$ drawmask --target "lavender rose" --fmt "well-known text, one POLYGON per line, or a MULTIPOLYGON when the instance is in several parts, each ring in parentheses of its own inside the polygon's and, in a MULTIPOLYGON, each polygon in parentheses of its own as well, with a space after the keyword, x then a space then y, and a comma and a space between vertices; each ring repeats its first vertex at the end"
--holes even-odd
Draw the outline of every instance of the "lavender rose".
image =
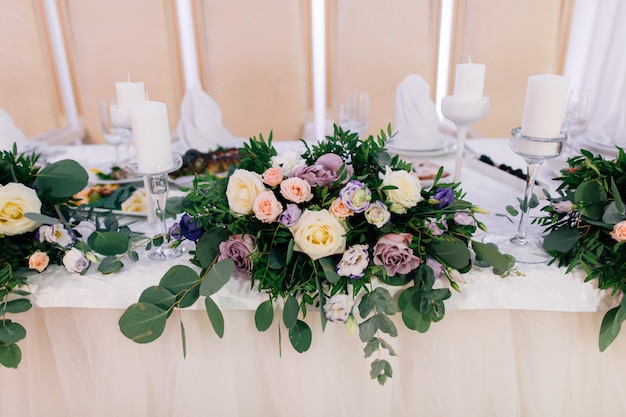
POLYGON ((444 208, 448 206, 454 202, 454 196, 452 188, 440 187, 439 186, 433 198, 439 202, 434 207, 438 209, 444 208))
POLYGON ((347 294, 335 294, 324 304, 323 311, 325 316, 328 321, 336 323, 346 323, 346 322, 350 316, 352 309, 355 304, 355 300, 347 294))
POLYGON ((323 187, 331 184, 337 180, 336 173, 327 169, 322 165, 315 164, 308 166, 301 166, 294 168, 291 172, 290 176, 300 178, 308 182, 312 187, 323 187))
POLYGON ((284 211, 279 216, 277 221, 287 227, 291 227, 297 222, 300 217, 302 213, 302 209, 296 204, 288 203, 284 211))
POLYGON ((234 275, 241 277, 249 277, 252 266, 252 261, 250 258, 250 254, 254 251, 255 243, 254 238, 250 235, 235 234, 230 236, 229 239, 219 244, 220 255, 217 260, 219 261, 227 259, 232 259, 234 262, 234 275))
POLYGON ((393 234, 389 233, 382 236, 378 241, 374 247, 373 259, 374 264, 383 266, 388 276, 394 276, 398 273, 405 274, 411 271, 419 266, 421 262, 420 258, 414 255, 413 251, 408 245, 413 237, 408 233, 393 234))
POLYGON ((350 180, 339 193, 339 197, 349 209, 356 213, 361 213, 365 211, 369 208, 371 199, 371 192, 365 184, 357 180, 350 180))
POLYGON ((316 161, 316 165, 322 165, 326 169, 334 174, 336 180, 339 176, 339 171, 343 165, 346 173, 345 179, 343 181, 344 183, 348 181, 352 176, 354 174, 354 170, 352 166, 348 164, 344 164, 343 159, 339 155, 332 153, 328 153, 319 157, 316 161))
POLYGON ((366 269, 369 263, 368 245, 364 244, 360 244, 358 245, 354 245, 348 248, 343 254, 342 258, 338 264, 337 263, 336 271, 339 275, 348 277, 354 279, 359 279, 363 278, 366 269))
POLYGON ((192 218, 188 214, 184 214, 181 218, 180 225, 181 232, 183 236, 187 239, 192 241, 196 241, 202 236, 203 232, 202 226, 200 222, 192 218))

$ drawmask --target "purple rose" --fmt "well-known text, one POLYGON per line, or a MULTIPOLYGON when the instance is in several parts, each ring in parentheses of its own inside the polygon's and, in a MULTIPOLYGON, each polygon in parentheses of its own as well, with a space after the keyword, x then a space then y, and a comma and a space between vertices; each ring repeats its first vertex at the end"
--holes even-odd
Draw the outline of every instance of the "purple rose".
POLYGON ((403 274, 409 273, 420 265, 421 261, 419 257, 415 256, 412 250, 408 245, 412 238, 411 234, 407 233, 394 234, 390 233, 382 236, 378 241, 374 247, 374 251, 373 256, 374 264, 383 266, 388 276, 394 276, 398 273, 403 274))
POLYGON ((227 259, 232 259, 234 262, 234 275, 242 277, 249 277, 252 266, 252 261, 249 256, 254 250, 255 243, 254 238, 250 235, 235 234, 230 236, 229 239, 219 244, 220 255, 217 260, 219 261, 227 259))
POLYGON ((176 222, 169 228, 168 233, 172 239, 179 240, 183 238, 183 233, 182 235, 181 227, 179 222, 176 222))
POLYGON ((463 226, 476 226, 476 222, 474 218, 469 214, 464 212, 456 212, 454 215, 453 219, 456 224, 463 226))
POLYGON ((371 199, 371 192, 365 184, 357 180, 350 180, 339 193, 339 197, 349 209, 356 213, 361 213, 365 211, 369 208, 371 199))
POLYGON ((446 207, 454 202, 454 196, 452 188, 447 188, 439 187, 434 195, 434 199, 440 201, 434 208, 440 209, 446 207))
POLYGON ((332 153, 328 153, 319 157, 316 161, 316 165, 322 165, 326 169, 334 173, 336 180, 339 176, 339 172, 342 166, 345 165, 346 176, 343 182, 347 182, 351 178, 354 173, 354 170, 352 166, 348 164, 344 164, 343 159, 339 155, 332 153))
POLYGON ((320 165, 316 164, 308 166, 300 166, 293 169, 290 175, 292 177, 297 177, 305 180, 312 186, 317 186, 321 187, 332 184, 337 178, 336 174, 320 165))
POLYGON ((433 236, 438 236, 442 235, 446 230, 447 232, 447 224, 443 221, 438 221, 434 218, 429 218, 425 220, 425 224, 428 229, 429 229, 433 236))
POLYGON ((279 215, 278 220, 280 223, 287 227, 291 227, 297 222, 301 215, 302 211, 298 205, 292 203, 288 203, 284 211, 279 215))
POLYGON ((180 229, 183 236, 187 239, 192 241, 196 241, 202 236, 203 232, 202 225, 200 221, 193 218, 187 214, 184 214, 181 219, 180 224, 180 229))

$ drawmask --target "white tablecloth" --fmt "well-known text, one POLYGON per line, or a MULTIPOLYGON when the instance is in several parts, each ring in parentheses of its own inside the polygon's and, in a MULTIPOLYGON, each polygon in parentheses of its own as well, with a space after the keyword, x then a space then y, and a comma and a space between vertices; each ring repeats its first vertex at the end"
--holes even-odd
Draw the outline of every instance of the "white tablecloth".
MULTIPOLYGON (((311 350, 301 355, 293 351, 282 327, 282 350, 279 346, 278 319, 266 333, 256 331, 252 310, 264 296, 249 293, 244 282, 232 282, 215 299, 225 311, 226 332, 223 340, 215 335, 204 312, 193 308, 172 316, 162 337, 149 345, 137 345, 122 336, 116 324, 125 307, 136 301, 143 288, 156 283, 171 264, 186 263, 186 258, 164 263, 148 261, 144 255, 139 263, 128 263, 120 273, 104 277, 94 272, 84 276, 69 276, 60 269, 39 274, 30 280, 35 308, 14 318, 28 329, 28 337, 20 343, 24 356, 18 370, 0 368, 0 416, 329 416, 622 416, 626 409, 626 341, 620 337, 605 353, 599 353, 597 341, 602 314, 615 300, 585 281, 583 273, 564 274, 562 269, 540 265, 520 265, 521 276, 496 277, 484 269, 475 269, 466 276, 468 283, 448 301, 446 317, 423 335, 406 329, 398 316, 393 319, 400 331, 397 338, 387 338, 400 355, 391 359, 394 375, 383 388, 368 378, 371 358, 363 359, 363 346, 357 335, 347 336, 344 326, 329 325, 323 335, 317 314, 309 314, 306 319, 314 332, 311 350), (183 358, 179 319, 184 323, 187 337, 187 358, 183 358)), ((470 162, 464 167, 462 181, 468 199, 498 214, 522 195, 523 182, 470 162)), ((509 165, 524 166, 502 140, 471 140, 469 146, 509 165)), ((67 155, 91 156, 97 160, 104 154, 101 145, 68 148, 67 155)), ((491 230, 502 231, 506 223, 492 214, 482 219, 491 230)), ((434 157, 448 168, 453 156, 434 157)))

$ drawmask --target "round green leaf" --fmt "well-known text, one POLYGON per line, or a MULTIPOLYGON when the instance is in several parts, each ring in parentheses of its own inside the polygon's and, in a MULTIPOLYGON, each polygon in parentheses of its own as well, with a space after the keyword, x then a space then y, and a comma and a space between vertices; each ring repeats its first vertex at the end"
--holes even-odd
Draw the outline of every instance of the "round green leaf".
POLYGON ((152 304, 146 303, 135 303, 128 307, 119 320, 118 324, 123 335, 137 343, 148 343, 153 341, 160 337, 165 327, 167 318, 167 312, 160 308, 152 304))
POLYGON ((16 300, 9 301, 4 304, 0 303, 0 316, 6 313, 11 313, 15 314, 23 312, 28 311, 32 306, 31 302, 27 299, 14 299, 16 300))
POLYGON ((261 331, 265 331, 269 328, 273 321, 273 315, 274 313, 272 300, 270 299, 258 305, 255 315, 255 322, 257 330, 261 331))
POLYGON ((48 165, 39 171, 37 178, 38 188, 43 191, 47 190, 52 197, 61 198, 65 198, 70 197, 84 189, 87 185, 88 181, 88 175, 84 168, 74 160, 67 159, 55 162, 48 165))
POLYGON ((4 366, 8 368, 17 368, 21 360, 21 351, 19 347, 15 344, 11 343, 12 344, 0 344, 0 365, 4 366))
POLYGON ((123 267, 123 263, 115 256, 108 256, 102 260, 98 266, 98 271, 104 274, 109 274, 115 272, 119 270, 123 267))
POLYGON ((224 334, 224 319, 221 311, 217 305, 212 299, 211 297, 206 297, 205 302, 206 310, 210 321, 218 337, 222 338, 224 334))
POLYGON ((460 239, 449 236, 442 238, 433 240, 429 245, 429 251, 436 254, 439 259, 446 265, 459 270, 465 268, 470 262, 471 255, 466 243, 460 239))
POLYGON ((234 270, 234 262, 230 259, 224 259, 224 260, 217 262, 208 272, 200 286, 200 294, 206 297, 210 296, 218 292, 230 279, 234 270))
POLYGON ((177 295, 182 292, 186 291, 198 284, 200 277, 192 268, 184 265, 175 265, 166 272, 162 278, 159 285, 168 289, 172 293, 177 295))
POLYGON ((195 256, 198 260, 203 268, 208 268, 219 254, 219 244, 227 239, 229 235, 229 231, 223 228, 214 227, 206 231, 196 243, 196 252, 195 256))
POLYGON ((286 298, 283 313, 283 321, 285 325, 289 329, 295 326, 299 312, 299 305, 296 299, 291 294, 286 298))
POLYGON ((171 310, 174 305, 176 301, 176 295, 163 286, 151 286, 145 289, 140 296, 138 301, 141 303, 147 303, 152 304, 164 310, 171 310))
POLYGON ((562 253, 566 253, 572 249, 577 244, 580 239, 580 232, 575 228, 563 227, 552 231, 544 238, 543 245, 544 249, 549 252, 552 251, 557 251, 562 253))
POLYGON ((129 237, 117 232, 99 232, 95 231, 90 237, 89 242, 90 247, 96 252, 106 256, 111 256, 125 253, 129 247, 129 237), (91 236, 95 236, 92 239, 91 236))
POLYGON ((297 352, 302 353, 308 350, 312 342, 312 333, 310 328, 305 322, 301 320, 297 320, 296 325, 289 329, 289 338, 292 345, 297 352))
POLYGON ((21 325, 10 320, 3 320, 0 324, 0 343, 10 344, 15 343, 22 339, 26 336, 26 332, 25 328, 21 325))

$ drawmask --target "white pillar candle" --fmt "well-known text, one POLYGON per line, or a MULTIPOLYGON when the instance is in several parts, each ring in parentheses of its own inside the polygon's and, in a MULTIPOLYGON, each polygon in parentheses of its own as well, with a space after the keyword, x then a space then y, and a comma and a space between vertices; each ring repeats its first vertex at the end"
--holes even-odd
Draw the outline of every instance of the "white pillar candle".
POLYGON ((521 134, 527 136, 539 138, 555 138, 560 136, 562 121, 566 103, 568 88, 568 80, 566 77, 554 74, 542 74, 529 76, 521 125, 521 134))
POLYGON ((456 67, 454 93, 454 97, 461 100, 476 101, 481 100, 483 97, 484 84, 485 78, 485 64, 469 63, 465 63, 463 64, 457 64, 456 67))
POLYGON ((146 100, 145 93, 144 82, 129 82, 115 82, 116 91, 117 105, 122 108, 129 107, 134 104, 146 100))
POLYGON ((161 173, 172 165, 173 156, 166 104, 164 103, 152 101, 142 101, 131 106, 131 118, 138 165, 145 174, 152 174, 161 173))

